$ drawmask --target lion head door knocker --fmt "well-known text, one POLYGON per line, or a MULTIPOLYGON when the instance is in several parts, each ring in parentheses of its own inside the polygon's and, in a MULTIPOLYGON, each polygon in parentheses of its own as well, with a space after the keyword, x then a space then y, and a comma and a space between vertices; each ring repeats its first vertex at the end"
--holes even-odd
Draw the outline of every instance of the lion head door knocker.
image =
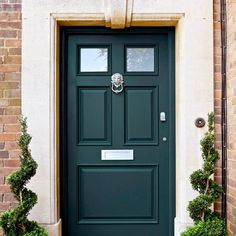
POLYGON ((124 81, 123 77, 120 73, 116 73, 112 75, 111 78, 111 88, 113 92, 117 94, 122 92, 123 90, 123 85, 124 81))

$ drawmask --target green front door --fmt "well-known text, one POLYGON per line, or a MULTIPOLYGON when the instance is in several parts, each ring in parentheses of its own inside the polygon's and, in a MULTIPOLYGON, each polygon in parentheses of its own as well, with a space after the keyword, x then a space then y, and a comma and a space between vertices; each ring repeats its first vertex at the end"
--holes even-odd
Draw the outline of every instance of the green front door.
POLYGON ((65 236, 166 236, 173 235, 174 205, 174 177, 175 173, 174 162, 174 36, 174 28, 153 28, 143 29, 113 30, 98 28, 67 28, 62 30, 61 113, 61 185, 63 230, 65 236), (113 75, 113 83, 110 82, 113 75))

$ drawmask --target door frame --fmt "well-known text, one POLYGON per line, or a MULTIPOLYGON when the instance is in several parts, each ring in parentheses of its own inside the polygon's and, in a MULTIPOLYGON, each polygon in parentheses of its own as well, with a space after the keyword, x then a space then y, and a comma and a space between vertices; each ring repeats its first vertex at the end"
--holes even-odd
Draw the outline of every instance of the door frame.
POLYGON ((66 144, 67 142, 66 138, 67 130, 66 128, 67 120, 65 111, 67 110, 66 105, 67 94, 66 89, 66 69, 65 63, 67 59, 66 53, 67 47, 66 40, 69 35, 74 34, 92 34, 96 33, 107 34, 112 32, 112 34, 119 34, 123 32, 127 32, 130 34, 138 34, 147 32, 153 34, 168 34, 169 54, 169 90, 171 95, 169 105, 169 137, 174 137, 168 141, 170 146, 168 151, 171 158, 169 169, 170 181, 169 185, 170 199, 170 210, 169 215, 171 216, 169 220, 169 230, 170 228, 169 236, 174 236, 174 221, 176 213, 176 156, 175 119, 176 115, 175 110, 175 96, 176 98, 175 89, 175 27, 139 27, 133 28, 131 32, 127 29, 118 30, 112 29, 108 29, 104 27, 89 27, 60 27, 60 50, 59 62, 60 68, 59 75, 59 102, 58 106, 59 114, 59 136, 60 138, 59 143, 60 163, 59 174, 60 178, 59 182, 60 186, 59 197, 60 201, 60 217, 62 218, 63 226, 62 231, 63 235, 67 235, 67 230, 68 222, 64 222, 68 219, 67 214, 67 202, 68 198, 67 183, 67 165, 66 156, 67 148, 66 144))

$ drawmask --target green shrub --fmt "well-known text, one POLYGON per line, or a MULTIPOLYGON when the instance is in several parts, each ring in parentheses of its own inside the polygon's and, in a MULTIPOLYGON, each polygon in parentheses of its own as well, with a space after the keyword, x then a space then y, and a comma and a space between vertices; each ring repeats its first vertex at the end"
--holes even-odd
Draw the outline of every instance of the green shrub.
POLYGON ((207 219, 206 221, 200 221, 193 226, 188 228, 187 229, 187 230, 180 235, 183 236, 223 236, 227 235, 224 221, 217 216, 213 216, 215 217, 211 217, 211 219, 207 219))
POLYGON ((39 226, 38 225, 36 222, 32 222, 31 229, 30 227, 30 232, 26 232, 23 236, 46 236, 48 235, 45 229, 39 226))
POLYGON ((47 233, 44 228, 40 227, 36 222, 28 220, 27 215, 28 217, 29 212, 37 202, 37 195, 33 192, 24 186, 28 183, 32 176, 36 175, 36 170, 38 165, 32 157, 29 149, 29 145, 31 140, 31 136, 27 132, 27 125, 26 118, 22 118, 20 121, 22 133, 18 143, 21 150, 20 159, 20 169, 14 172, 7 177, 7 182, 10 186, 11 190, 14 194, 15 198, 18 200, 19 204, 16 208, 8 210, 0 215, 0 224, 6 236, 47 236, 47 233))
POLYGON ((192 185, 193 189, 199 192, 199 196, 189 202, 188 209, 190 216, 194 222, 194 226, 190 227, 180 235, 183 236, 223 236, 227 235, 226 227, 224 222, 219 216, 212 212, 211 207, 215 201, 219 198, 222 192, 222 188, 213 180, 214 168, 215 162, 219 159, 219 155, 218 151, 214 148, 214 114, 210 113, 208 116, 208 130, 205 134, 202 140, 200 141, 203 161, 204 161, 202 169, 197 170, 192 173, 190 177, 190 181, 192 185))

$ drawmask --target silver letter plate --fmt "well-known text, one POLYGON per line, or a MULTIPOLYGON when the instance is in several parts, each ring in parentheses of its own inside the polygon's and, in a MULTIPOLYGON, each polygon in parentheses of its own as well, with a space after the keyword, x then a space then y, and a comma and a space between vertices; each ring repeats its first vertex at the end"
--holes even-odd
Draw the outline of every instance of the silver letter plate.
POLYGON ((101 160, 134 160, 134 156, 133 155, 134 151, 132 150, 101 150, 101 160))

